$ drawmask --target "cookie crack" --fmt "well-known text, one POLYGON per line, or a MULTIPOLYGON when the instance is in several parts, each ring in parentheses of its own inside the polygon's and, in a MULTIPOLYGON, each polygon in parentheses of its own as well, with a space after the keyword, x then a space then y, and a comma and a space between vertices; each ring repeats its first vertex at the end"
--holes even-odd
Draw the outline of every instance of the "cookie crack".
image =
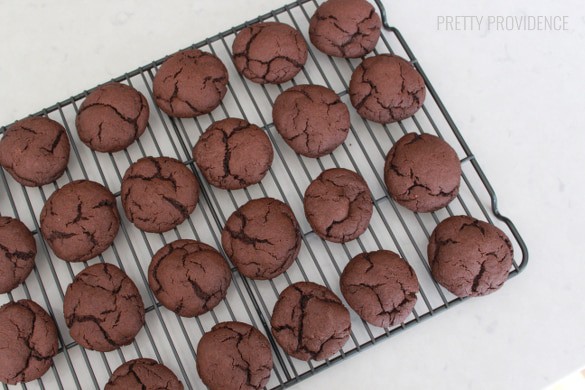
POLYGON ((24 367, 11 378, 12 381, 26 381, 25 371, 29 368, 32 359, 43 362, 52 359, 51 350, 47 356, 46 356, 39 352, 32 343, 31 339, 35 332, 35 329, 37 325, 37 320, 40 321, 45 322, 38 318, 37 314, 27 306, 17 302, 13 303, 24 309, 32 315, 32 323, 30 332, 22 332, 16 323, 12 322, 19 332, 18 338, 24 342, 28 350, 27 357, 24 367))
POLYGON ((40 147, 41 150, 45 150, 46 151, 50 154, 54 154, 54 152, 56 148, 60 142, 64 134, 64 132, 60 130, 57 135, 52 142, 50 147, 49 148, 42 146, 44 147, 40 147))
POLYGON ((177 200, 173 198, 164 195, 163 194, 162 199, 168 203, 178 211, 184 219, 188 218, 189 217, 189 213, 186 206, 181 203, 177 200))
MULTIPOLYGON (((145 181, 151 181, 155 179, 170 183, 172 186, 174 191, 177 191, 177 183, 175 179, 172 174, 165 176, 162 173, 162 168, 160 164, 156 159, 151 157, 145 158, 154 165, 156 170, 155 174, 151 176, 147 176, 138 174, 129 175, 125 180, 133 180, 137 179, 145 181)), ((126 194, 129 195, 130 191, 126 194)))

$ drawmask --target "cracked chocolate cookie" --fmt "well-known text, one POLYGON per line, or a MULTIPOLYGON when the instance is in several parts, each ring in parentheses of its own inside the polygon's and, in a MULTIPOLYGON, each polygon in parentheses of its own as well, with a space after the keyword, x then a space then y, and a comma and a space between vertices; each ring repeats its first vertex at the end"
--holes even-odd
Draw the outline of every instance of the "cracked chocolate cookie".
POLYGON ((210 53, 195 49, 189 49, 177 53, 168 58, 159 68, 154 78, 153 85, 153 91, 156 104, 166 113, 171 116, 184 118, 189 117, 194 117, 208 113, 215 109, 222 101, 227 91, 227 86, 229 78, 227 69, 219 58, 210 53))
POLYGON ((40 217, 40 224, 42 235, 56 255, 63 260, 71 262, 79 262, 88 260, 101 254, 112 244, 119 230, 120 221, 115 198, 111 192, 100 184, 87 180, 78 180, 67 184, 53 193, 44 205, 40 217))
POLYGON ((402 323, 412 311, 417 301, 416 295, 419 291, 419 284, 415 272, 409 264, 395 253, 387 250, 361 253, 353 258, 346 266, 341 276, 340 283, 341 291, 349 306, 364 320, 373 325, 380 327, 388 327, 402 323))
POLYGON ((311 282, 296 282, 282 291, 274 307, 271 320, 271 327, 273 335, 278 343, 286 353, 298 359, 306 361, 310 359, 317 360, 325 360, 339 351, 350 337, 351 324, 349 311, 332 291, 325 287, 311 282))
POLYGON ((350 123, 349 110, 334 91, 320 85, 297 85, 286 90, 277 97, 273 106, 273 118, 276 129, 286 142, 295 152, 308 157, 316 158, 329 154, 346 140, 349 131, 350 123))
POLYGON ((112 82, 99 87, 89 94, 80 107, 76 119, 76 126, 80 140, 93 150, 100 152, 116 152, 127 148, 144 133, 149 119, 149 107, 145 97, 137 90, 124 84, 112 82))
POLYGON ((319 6, 310 20, 309 31, 311 42, 320 50, 326 54, 337 57, 352 58, 362 57, 370 52, 375 48, 381 33, 381 20, 372 5, 367 0, 329 0, 319 6))
POLYGON ((145 320, 145 311, 142 299, 135 284, 121 269, 114 265, 106 263, 99 263, 88 267, 76 275, 73 281, 68 287, 65 294, 63 306, 63 313, 72 338, 80 345, 88 349, 103 352, 111 351, 132 342, 144 324, 145 320))
POLYGON ((233 389, 248 390, 256 390, 263 389, 270 377, 273 366, 272 355, 268 339, 260 331, 248 324, 233 321, 219 323, 213 327, 211 331, 204 334, 198 344, 196 364, 198 373, 204 384, 211 390, 233 389))
POLYGON ((31 300, 20 300, 16 302, 10 302, 0 307, 0 382, 13 385, 22 382, 28 382, 40 378, 51 366, 53 362, 53 357, 57 354, 58 348, 57 328, 54 321, 44 309, 31 300))
POLYGON ((446 206, 458 195, 461 175, 461 163, 455 151, 449 144, 437 137, 429 134, 408 133, 399 139, 390 150, 386 158, 384 173, 384 180, 389 192, 393 199, 403 206, 415 212, 430 212, 435 211, 446 206))
POLYGON ((231 190, 245 188, 251 185, 259 183, 267 173, 273 161, 273 150, 271 142, 265 132, 257 126, 242 119, 228 118, 213 123, 201 136, 193 149, 193 159, 209 183, 219 188, 231 190))
POLYGON ((0 216, 0 294, 9 292, 25 281, 34 267, 37 250, 35 240, 32 234, 22 222, 14 218, 0 216))
POLYGON ((307 59, 307 45, 301 33, 287 24, 276 22, 264 22, 252 25, 241 30, 236 37, 232 45, 233 59, 236 69, 244 76, 254 82, 262 84, 266 83, 279 84, 290 80, 296 76, 304 65, 307 59))
POLYGON ((133 389, 152 390, 183 390, 183 385, 172 371, 164 365, 152 359, 144 358, 139 358, 127 362, 118 367, 112 374, 107 384, 105 385, 104 390, 129 390, 133 389))
POLYGON ((6 130, 0 142, 0 164, 20 184, 31 187, 42 186, 58 179, 64 172, 68 164, 70 152, 70 143, 64 127, 59 123, 44 117, 32 117, 16 122, 6 130))
POLYGON ((460 297, 487 295, 499 289, 507 279, 513 262, 513 248, 507 236, 495 226, 468 216, 454 216, 446 219, 436 226, 429 240, 428 251, 428 258, 433 278, 453 294, 460 297))
POLYGON ((355 239, 365 232, 369 224, 373 210, 372 196, 367 184, 361 176, 349 170, 341 168, 334 168, 322 172, 307 188, 304 195, 304 204, 305 214, 309 223, 317 235, 326 240, 338 243, 344 243, 355 239))
POLYGON ((231 271, 226 261, 217 250, 206 244, 193 240, 184 239, 175 241, 164 246, 155 254, 150 264, 148 271, 149 284, 158 300, 167 308, 184 317, 194 317, 210 311, 224 299, 231 281, 231 271))
POLYGON ((195 176, 186 166, 176 159, 165 157, 146 157, 140 159, 128 168, 123 178, 121 188, 121 199, 126 216, 136 227, 146 232, 161 233, 171 230, 186 220, 196 207, 199 197, 199 185, 195 176))
POLYGON ((301 232, 297 221, 290 207, 286 204, 278 200, 270 198, 262 198, 251 200, 234 212, 227 221, 222 233, 222 245, 226 253, 241 274, 252 279, 271 279, 283 273, 289 268, 300 251, 301 243, 301 232))
POLYGON ((366 119, 379 123, 384 124, 400 121, 410 117, 418 111, 425 101, 426 89, 423 78, 409 62, 399 56, 388 54, 382 54, 367 58, 356 68, 352 75, 349 90, 351 102, 356 109, 359 115, 366 119))

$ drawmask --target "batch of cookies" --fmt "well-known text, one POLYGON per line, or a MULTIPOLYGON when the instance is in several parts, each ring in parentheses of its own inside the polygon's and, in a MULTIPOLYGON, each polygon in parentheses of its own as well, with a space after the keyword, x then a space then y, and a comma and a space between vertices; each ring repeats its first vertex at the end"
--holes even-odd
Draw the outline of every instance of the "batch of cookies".
MULTIPOLYGON (((118 266, 99 262, 78 273, 65 292, 63 314, 72 338, 85 349, 107 352, 131 343, 145 323, 144 303, 134 282, 118 266)), ((459 297, 486 295, 496 290, 506 281, 512 262, 512 247, 505 234, 492 225, 467 216, 452 216, 441 222, 432 233, 428 247, 428 261, 434 280, 459 297)), ((39 217, 42 236, 57 257, 68 262, 84 262, 101 254, 113 243, 121 223, 115 197, 105 186, 89 180, 78 180, 62 186, 48 198, 39 217)), ((242 276, 257 280, 278 278, 293 264, 302 246, 302 234, 295 215, 286 203, 269 197, 250 200, 228 218, 221 236, 223 251, 242 276)), ((148 269, 148 284, 161 305, 183 317, 196 317, 211 310, 225 298, 232 279, 230 265, 217 249, 192 239, 180 239, 157 250, 148 269)), ((326 287, 312 282, 297 282, 282 291, 273 309, 270 326, 275 340, 286 353, 300 360, 324 360, 338 352, 351 335, 350 313, 338 296, 326 287)), ((415 212, 428 213, 447 206, 458 194, 462 167, 453 147, 434 135, 409 133, 397 141, 387 154, 383 177, 389 194, 399 204, 415 212)), ((145 157, 133 163, 122 177, 120 200, 127 219, 142 231, 156 233, 172 230, 187 219, 199 203, 199 184, 193 172, 182 162, 170 157, 145 157)), ((402 323, 414 309, 420 284, 410 264, 388 249, 358 254, 345 267, 338 282, 345 301, 363 320, 377 327, 389 327, 402 323)), ((193 149, 193 159, 204 178, 216 188, 235 191, 259 183, 271 168, 274 147, 263 129, 241 118, 228 118, 213 123, 201 136, 193 149)), ((273 104, 273 124, 286 143, 297 153, 313 159, 330 154, 345 141, 351 125, 349 110, 333 90, 320 85, 297 85, 282 92, 273 104)), ((273 367, 269 340, 253 326, 239 322, 220 322, 198 342, 196 364, 200 378, 211 389, 260 389, 267 384, 273 367)), ((352 105, 361 117, 384 125, 411 117, 424 103, 425 85, 422 77, 408 61, 395 55, 383 54, 365 58, 352 75, 349 90, 352 105)), ((229 78, 226 67, 215 55, 192 48, 171 56, 161 65, 152 83, 156 106, 171 117, 190 118, 206 114, 218 107, 226 93, 229 78)), ((315 234, 327 241, 341 244, 356 239, 367 230, 373 210, 372 195, 365 180, 358 173, 342 168, 325 170, 305 189, 304 213, 315 234)), ((49 368, 58 349, 57 326, 47 312, 31 300, 19 300, 0 307, 0 381, 11 384, 39 379, 49 368)), ((132 87, 110 82, 90 92, 77 112, 76 127, 80 140, 93 151, 108 153, 124 150, 142 135, 149 120, 149 107, 144 96, 132 87)), ((44 116, 20 120, 7 129, 0 141, 0 165, 23 186, 44 186, 64 174, 69 158, 70 142, 62 125, 44 116)), ((283 22, 263 22, 246 27, 237 34, 231 50, 236 69, 251 82, 278 84, 292 80, 307 61, 308 47, 301 33, 283 22)), ((327 55, 348 58, 363 58, 373 50, 380 36, 381 21, 373 6, 365 0, 328 0, 318 7, 310 22, 309 33, 312 44, 327 55)), ((35 238, 25 225, 13 217, 0 217, 0 293, 7 293, 22 283, 33 270, 36 253, 35 238)), ((142 388, 183 389, 174 373, 159 362, 144 358, 127 362, 114 371, 105 389, 142 388)))

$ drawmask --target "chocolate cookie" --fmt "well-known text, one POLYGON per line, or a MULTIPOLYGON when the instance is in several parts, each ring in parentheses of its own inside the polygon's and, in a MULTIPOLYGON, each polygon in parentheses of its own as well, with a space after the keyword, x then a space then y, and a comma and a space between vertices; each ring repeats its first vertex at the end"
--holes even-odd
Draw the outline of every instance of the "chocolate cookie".
POLYGON ((37 250, 35 240, 32 234, 22 222, 13 218, 0 216, 0 293, 7 293, 11 291, 23 282, 29 275, 34 267, 37 250))
POLYGON ((446 219, 436 226, 429 240, 428 251, 428 257, 434 279, 452 293, 460 297, 487 295, 499 289, 507 279, 513 260, 513 248, 507 236, 495 226, 468 216, 454 216, 446 219))
POLYGON ((246 27, 237 34, 232 46, 233 58, 236 69, 244 76, 254 82, 262 84, 266 83, 279 84, 290 80, 296 76, 304 65, 307 59, 307 45, 301 33, 287 24, 276 22, 263 22, 246 27))
POLYGON ((381 28, 381 20, 374 8, 367 0, 329 0, 319 6, 310 20, 309 31, 311 42, 321 51, 332 56, 348 58, 355 58, 364 56, 374 49, 380 36, 381 28))
POLYGON ((194 317, 210 311, 224 299, 231 281, 231 270, 227 263, 217 250, 206 244, 193 240, 178 240, 164 246, 154 255, 148 270, 148 276, 149 284, 157 298, 165 307, 184 317, 194 317))
POLYGON ((76 126, 80 140, 93 150, 101 152, 116 152, 127 148, 144 133, 149 119, 149 107, 145 97, 137 90, 124 84, 112 82, 99 87, 89 94, 80 107, 76 119, 76 126))
POLYGON ((413 310, 417 300, 416 295, 419 291, 419 284, 415 273, 408 263, 395 253, 387 250, 361 253, 353 258, 346 266, 341 276, 340 283, 341 291, 345 299, 352 309, 364 320, 377 327, 389 327, 403 322, 413 310))
POLYGON ((161 233, 171 230, 186 220, 196 207, 199 197, 199 185, 195 176, 186 166, 176 159, 165 157, 145 157, 132 164, 127 170, 123 178, 121 188, 121 197, 124 210, 127 217, 137 228, 147 232, 161 233))
POLYGON ((154 390, 183 390, 183 385, 172 371, 164 365, 159 363, 152 359, 144 358, 139 358, 127 362, 118 367, 112 374, 108 382, 105 386, 104 390, 126 390, 131 389, 154 390))
POLYGON ((301 243, 301 232, 297 221, 292 211, 288 205, 278 200, 270 198, 262 198, 251 200, 234 212, 227 221, 222 233, 222 245, 226 253, 242 275, 252 279, 271 279, 285 272, 290 266, 300 251, 301 243))
POLYGON ((324 360, 338 352, 349 339, 351 328, 350 316, 348 311, 337 296, 330 290, 323 286, 310 282, 299 282, 293 284, 282 291, 274 307, 271 320, 272 332, 276 340, 286 353, 300 360, 324 360))
POLYGON ((286 142, 295 152, 308 157, 320 157, 330 153, 345 141, 349 132, 350 120, 348 108, 334 91, 319 85, 297 85, 286 90, 277 97, 273 106, 273 118, 276 129, 286 142))
POLYGON ((412 116, 423 104, 426 93, 426 89, 423 78, 409 62, 399 56, 388 54, 382 54, 372 57, 366 58, 355 70, 352 75, 349 90, 351 102, 356 109, 359 115, 366 119, 383 124, 400 121, 412 116))
POLYGON ((424 134, 409 133, 398 140, 390 150, 387 156, 384 171, 385 183, 392 198, 404 207, 416 212, 430 212, 435 211, 446 206, 458 195, 461 175, 461 163, 456 153, 450 145, 436 136, 424 134))
POLYGON ((331 242, 342 243, 353 240, 365 232, 369 224, 373 210, 372 196, 367 184, 361 176, 349 170, 341 168, 334 168, 322 172, 307 188, 304 195, 304 207, 306 217, 314 232, 322 238, 331 242))
POLYGON ((214 326, 210 332, 205 333, 199 342, 197 349, 197 358, 196 362, 197 370, 204 384, 211 390, 229 389, 250 390, 258 390, 264 388, 270 377, 273 364, 269 340, 259 331, 250 325, 240 322, 223 322, 214 326))
POLYGON ((68 164, 70 151, 70 144, 64 128, 61 124, 45 117, 32 117, 16 122, 6 130, 0 142, 0 165, 6 169, 16 181, 23 185, 32 187, 45 185, 58 179, 64 172, 68 164))
POLYGON ((257 126, 242 119, 228 118, 213 123, 201 136, 193 149, 193 158, 201 171, 209 183, 219 188, 232 190, 244 188, 260 182, 266 174, 273 161, 273 150, 271 142, 265 132, 257 126))
POLYGON ((145 311, 142 299, 134 282, 118 267, 107 263, 99 263, 88 267, 76 275, 73 281, 67 288, 63 305, 63 313, 72 338, 80 345, 88 349, 104 352, 110 351, 131 343, 144 324, 145 320, 145 311))
POLYGON ((194 117, 209 113, 219 105, 225 96, 229 77, 228 72, 221 60, 213 54, 195 49, 189 49, 177 53, 168 58, 159 68, 154 78, 153 85, 153 91, 156 104, 168 115, 176 117, 194 117))
POLYGON ((100 184, 87 180, 78 180, 67 184, 53 193, 44 205, 40 217, 40 225, 43 236, 55 254, 64 261, 77 262, 86 261, 101 254, 112 244, 119 230, 120 221, 115 198, 111 192, 100 184))
POLYGON ((40 378, 51 366, 53 362, 53 357, 57 354, 58 348, 57 328, 54 321, 44 309, 31 300, 20 300, 16 302, 10 302, 0 307, 0 381, 7 384, 15 384, 21 382, 28 382, 40 378))

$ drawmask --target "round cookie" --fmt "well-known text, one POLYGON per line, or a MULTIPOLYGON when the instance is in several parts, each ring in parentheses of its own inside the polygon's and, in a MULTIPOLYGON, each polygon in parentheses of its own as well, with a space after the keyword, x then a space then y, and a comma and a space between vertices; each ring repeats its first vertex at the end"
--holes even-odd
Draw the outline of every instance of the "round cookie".
POLYGON ((20 301, 7 303, 0 308, 0 382, 13 385, 22 382, 29 382, 39 378, 48 371, 58 350, 58 343, 57 328, 54 321, 44 309, 31 300, 18 300, 20 301))
POLYGON ((164 246, 154 255, 148 270, 148 276, 149 284, 158 300, 167 308, 184 317, 194 317, 210 311, 224 299, 231 281, 231 271, 226 261, 217 250, 206 244, 193 240, 184 239, 175 241, 164 246))
POLYGON ((68 287, 65 294, 63 306, 63 313, 72 338, 80 345, 88 349, 103 352, 112 351, 122 346, 130 344, 143 326, 145 321, 145 311, 142 299, 134 282, 118 267, 107 263, 99 263, 88 267, 76 275, 73 281, 68 287))
POLYGON ((138 358, 127 362, 118 367, 112 374, 107 384, 105 385, 104 390, 123 390, 132 389, 155 390, 163 389, 168 390, 183 390, 183 385, 172 371, 164 365, 152 359, 144 358, 138 358))
POLYGON ((193 150, 193 159, 209 183, 219 188, 232 190, 245 188, 261 181, 271 166, 273 159, 273 150, 271 142, 265 132, 257 126, 242 119, 226 118, 212 124, 200 137, 193 150))
POLYGON ((322 172, 307 188, 304 195, 304 204, 305 214, 309 223, 317 235, 326 240, 338 243, 344 243, 359 237, 368 227, 373 211, 372 195, 364 179, 356 173, 342 168, 334 168, 322 172))
POLYGON ((289 268, 300 251, 301 243, 301 232, 297 221, 290 207, 286 204, 278 200, 270 198, 262 198, 249 201, 234 212, 227 221, 222 233, 222 245, 226 254, 241 274, 249 278, 262 280, 271 279, 283 273, 289 268))
POLYGON ((413 310, 417 300, 416 295, 419 291, 419 284, 415 273, 408 263, 395 253, 387 250, 361 253, 353 258, 346 266, 342 273, 340 281, 341 292, 349 305, 362 319, 373 325, 380 327, 389 327, 403 322, 413 310))
POLYGON ((80 107, 76 119, 76 127, 80 140, 91 149, 100 152, 116 152, 127 148, 144 133, 149 119, 149 108, 146 98, 137 90, 124 84, 112 82, 98 87, 88 95, 80 107))
POLYGON ((79 262, 88 260, 101 254, 112 244, 119 230, 120 221, 115 198, 111 192, 100 184, 87 180, 78 180, 67 184, 53 193, 45 203, 40 216, 40 224, 42 235, 56 255, 63 260, 71 262, 79 262))
POLYGON ((70 143, 64 127, 59 123, 44 117, 31 117, 16 122, 6 130, 0 141, 0 164, 20 184, 31 187, 44 185, 53 182, 63 174, 68 164, 70 152, 70 143))
POLYGON ((366 119, 383 124, 395 122, 411 117, 422 106, 425 99, 426 89, 423 78, 409 62, 399 56, 388 54, 383 54, 367 58, 356 68, 352 75, 349 90, 351 102, 356 109, 359 115, 366 119))
POLYGON ((146 232, 161 233, 171 230, 186 220, 196 207, 199 197, 199 185, 195 176, 186 166, 176 159, 165 157, 144 157, 131 165, 127 170, 123 178, 121 188, 121 200, 127 218, 138 228, 146 232))
POLYGON ((215 109, 222 101, 227 91, 227 86, 229 77, 227 69, 219 58, 210 53, 195 49, 189 49, 177 53, 168 58, 159 68, 153 80, 153 92, 156 104, 166 113, 171 116, 184 118, 189 117, 194 117, 208 113, 215 109))
POLYGON ((211 331, 205 333, 199 342, 197 349, 196 367, 199 375, 205 385, 211 390, 231 389, 250 390, 256 390, 263 389, 270 377, 273 364, 269 340, 260 331, 248 324, 233 321, 219 323, 213 327, 211 331))
POLYGON ((11 291, 26 280, 34 267, 37 250, 36 242, 32 234, 22 222, 14 218, 0 216, 0 294, 7 293, 11 291))
POLYGON ((370 52, 375 48, 381 33, 381 20, 372 5, 367 0, 328 0, 319 6, 310 20, 309 31, 311 42, 320 50, 326 54, 337 57, 352 58, 362 57, 370 52))
POLYGON ((450 145, 436 136, 425 134, 408 133, 399 139, 390 150, 386 158, 384 173, 384 180, 389 192, 393 199, 403 206, 415 212, 430 212, 435 211, 446 206, 458 195, 461 175, 461 163, 456 153, 450 145))
POLYGON ((339 351, 350 337, 351 324, 349 311, 332 291, 325 287, 311 282, 296 282, 282 291, 274 307, 271 320, 272 333, 278 343, 286 353, 298 359, 306 361, 310 359, 317 360, 325 360, 339 351))
POLYGON ((279 84, 290 80, 296 76, 307 61, 307 45, 301 33, 287 24, 276 22, 263 22, 246 27, 238 33, 232 45, 233 59, 235 66, 239 73, 254 82, 262 84, 266 83, 279 84))
POLYGON ((495 226, 468 216, 454 216, 446 219, 437 225, 429 239, 428 252, 429 263, 433 278, 440 284, 456 296, 461 297, 487 295, 499 289, 507 279, 513 262, 513 248, 507 236, 495 226))
POLYGON ((273 106, 273 118, 276 129, 286 142, 295 152, 308 157, 320 157, 330 153, 345 141, 349 132, 350 124, 349 110, 334 91, 320 85, 297 85, 286 90, 277 97, 273 106))

